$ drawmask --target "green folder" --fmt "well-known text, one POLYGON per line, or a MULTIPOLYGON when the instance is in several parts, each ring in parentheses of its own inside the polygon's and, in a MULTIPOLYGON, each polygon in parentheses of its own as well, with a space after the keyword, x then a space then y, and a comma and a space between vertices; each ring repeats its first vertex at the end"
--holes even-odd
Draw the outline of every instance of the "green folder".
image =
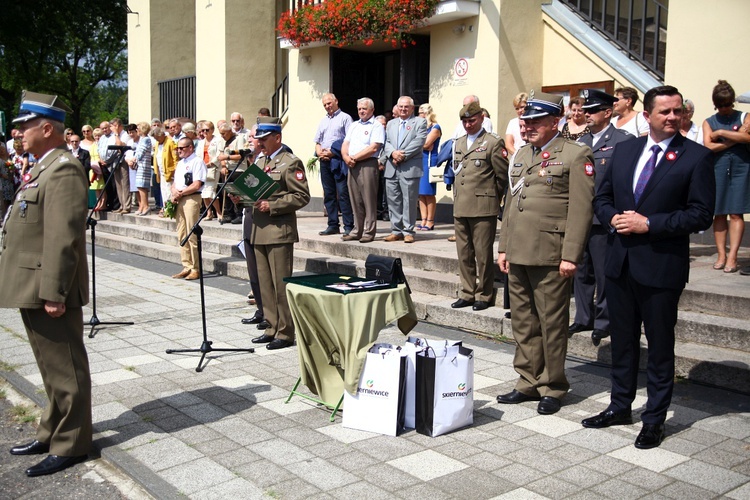
POLYGON ((259 200, 266 199, 272 194, 279 189, 279 185, 271 177, 255 164, 252 164, 232 182, 227 183, 226 188, 228 192, 241 198, 244 203, 252 204, 259 200))

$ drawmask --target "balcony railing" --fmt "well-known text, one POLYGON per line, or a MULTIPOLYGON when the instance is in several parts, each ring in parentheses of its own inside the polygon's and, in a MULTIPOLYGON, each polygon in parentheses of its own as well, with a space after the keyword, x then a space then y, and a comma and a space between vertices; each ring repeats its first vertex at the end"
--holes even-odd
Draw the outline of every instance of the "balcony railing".
POLYGON ((287 111, 289 104, 289 90, 288 86, 289 82, 289 77, 288 74, 277 88, 272 98, 271 107, 272 116, 277 117, 282 117, 287 111))
POLYGON ((664 79, 666 46, 667 38, 668 0, 661 1, 653 0, 560 0, 588 24, 602 33, 623 50, 633 59, 655 74, 660 80, 664 79))

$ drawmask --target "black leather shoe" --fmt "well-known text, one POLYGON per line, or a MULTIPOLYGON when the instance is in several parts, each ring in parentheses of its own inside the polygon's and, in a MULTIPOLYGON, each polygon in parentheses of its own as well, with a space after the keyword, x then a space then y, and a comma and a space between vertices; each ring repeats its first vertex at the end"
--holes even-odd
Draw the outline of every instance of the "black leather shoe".
POLYGON ((593 330, 593 325, 584 325, 580 323, 575 322, 569 326, 569 335, 570 335, 584 331, 593 330))
POLYGON ((613 410, 607 410, 595 416, 584 419, 582 422, 583 427, 590 428, 603 428, 615 425, 629 425, 633 423, 630 409, 617 411, 613 410))
POLYGON ((260 336, 252 339, 251 342, 257 344, 269 343, 273 341, 274 340, 274 336, 266 335, 264 334, 260 336))
POLYGON ((474 303, 475 302, 462 299, 459 299, 450 305, 453 308, 460 308, 467 307, 474 304, 474 303))
POLYGON ((559 399, 553 397, 547 396, 543 396, 540 401, 537 408, 538 413, 544 415, 550 415, 558 412, 561 407, 561 403, 559 399))
POLYGON ((649 449, 657 447, 660 445, 664 438, 664 424, 643 424, 643 428, 636 439, 635 443, 635 447, 641 449, 649 449))
POLYGON ((68 457, 53 455, 49 455, 39 463, 29 468, 25 472, 28 477, 33 477, 52 474, 61 471, 86 460, 88 455, 73 457, 68 457))
POLYGON ((509 311, 504 314, 504 318, 511 319, 511 312, 509 311))
POLYGON ((49 452, 49 444, 40 442, 36 440, 29 443, 11 448, 9 452, 13 455, 28 455, 41 454, 49 452))
POLYGON ((325 236, 326 235, 330 235, 339 234, 339 232, 340 232, 338 227, 334 227, 330 226, 323 231, 319 231, 319 235, 325 236))
POLYGON ((473 311, 479 311, 487 309, 490 305, 489 302, 483 301, 476 301, 472 307, 473 311))
POLYGON ((497 396, 497 402, 505 404, 516 404, 529 401, 540 401, 541 398, 527 395, 515 389, 509 393, 502 395, 497 396))
POLYGON ((273 350, 280 349, 293 346, 294 342, 281 339, 275 339, 266 345, 267 350, 273 350))
POLYGON ((257 329, 260 330, 265 330, 271 327, 270 323, 266 320, 264 318, 261 322, 256 325, 257 329))
POLYGON ((260 323, 264 320, 264 316, 258 311, 256 311, 254 315, 250 318, 243 318, 241 321, 242 324, 256 324, 260 323))
POLYGON ((242 222, 242 216, 240 215, 231 220, 231 224, 241 224, 242 222))
POLYGON ((592 342, 594 346, 599 346, 601 339, 609 337, 609 332, 605 330, 599 329, 594 329, 592 332, 591 336, 592 342))

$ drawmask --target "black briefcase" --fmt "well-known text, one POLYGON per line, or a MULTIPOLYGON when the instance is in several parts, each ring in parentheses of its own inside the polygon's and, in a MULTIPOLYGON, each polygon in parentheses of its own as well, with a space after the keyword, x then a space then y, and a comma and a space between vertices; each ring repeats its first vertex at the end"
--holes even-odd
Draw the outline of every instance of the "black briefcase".
POLYGON ((411 294, 411 291, 403 271, 402 263, 400 258, 396 258, 369 254, 366 259, 365 265, 366 271, 366 280, 376 280, 382 283, 390 283, 394 285, 404 283, 411 294))

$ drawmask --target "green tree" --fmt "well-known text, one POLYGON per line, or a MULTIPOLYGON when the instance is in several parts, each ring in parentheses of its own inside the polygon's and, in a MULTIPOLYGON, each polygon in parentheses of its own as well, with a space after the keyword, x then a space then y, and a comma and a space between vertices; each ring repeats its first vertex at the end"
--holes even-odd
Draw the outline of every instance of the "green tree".
POLYGON ((66 118, 66 124, 77 131, 84 122, 92 121, 103 113, 116 113, 115 109, 94 109, 86 104, 93 102, 115 105, 119 99, 111 94, 124 94, 127 65, 126 49, 127 13, 126 0, 100 0, 83 4, 72 4, 55 0, 26 0, 6 3, 3 8, 4 21, 0 34, 0 107, 11 120, 17 113, 22 89, 59 95, 74 111, 66 118))

